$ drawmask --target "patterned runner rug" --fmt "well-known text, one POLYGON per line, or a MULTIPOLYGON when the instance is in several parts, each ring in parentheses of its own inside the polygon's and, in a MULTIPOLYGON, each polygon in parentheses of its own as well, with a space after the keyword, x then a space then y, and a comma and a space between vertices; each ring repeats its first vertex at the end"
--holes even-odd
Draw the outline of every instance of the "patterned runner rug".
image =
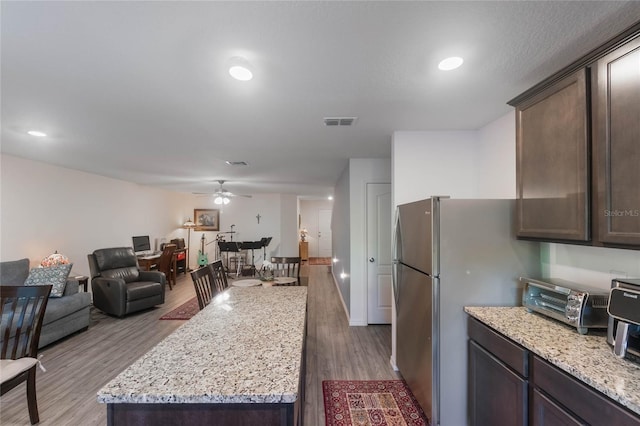
POLYGON ((375 425, 402 426, 428 426, 429 423, 423 411, 406 385, 403 380, 356 381, 331 380, 322 382, 326 422, 326 426, 371 426, 375 425))
POLYGON ((193 298, 171 311, 159 318, 161 320, 188 320, 192 317, 199 312, 199 308, 197 298, 193 296, 193 298))

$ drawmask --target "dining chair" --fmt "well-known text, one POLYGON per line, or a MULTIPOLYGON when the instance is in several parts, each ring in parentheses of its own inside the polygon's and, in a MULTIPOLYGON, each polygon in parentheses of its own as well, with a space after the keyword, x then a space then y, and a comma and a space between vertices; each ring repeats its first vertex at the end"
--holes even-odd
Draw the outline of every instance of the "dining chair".
POLYGON ((218 292, 216 286, 213 269, 208 264, 198 269, 190 272, 194 286, 198 302, 199 308, 201 310, 209 304, 213 298, 218 292))
POLYGON ((176 278, 177 271, 175 271, 173 259, 174 253, 177 247, 175 244, 166 244, 158 261, 157 267, 158 271, 162 272, 166 275, 166 280, 169 285, 170 290, 172 290, 172 282, 175 286, 176 282, 175 276, 176 278))
POLYGON ((297 281, 290 284, 281 284, 284 285, 300 285, 300 273, 301 257, 271 257, 271 263, 274 269, 274 275, 277 276, 295 277, 297 281))
POLYGON ((214 284, 216 292, 222 292, 228 288, 228 282, 224 266, 222 260, 217 260, 209 265, 213 275, 214 284))
POLYGON ((37 356, 38 344, 45 310, 52 285, 41 286, 0 286, 0 313, 1 317, 0 328, 0 396, 26 381, 26 389, 28 408, 31 424, 39 423, 39 418, 36 394, 36 369, 39 363, 37 356))

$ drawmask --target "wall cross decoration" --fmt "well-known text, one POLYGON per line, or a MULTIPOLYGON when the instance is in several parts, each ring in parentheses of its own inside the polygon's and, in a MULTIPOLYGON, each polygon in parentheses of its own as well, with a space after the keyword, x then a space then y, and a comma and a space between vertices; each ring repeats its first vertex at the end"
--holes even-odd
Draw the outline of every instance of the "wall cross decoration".
POLYGON ((259 225, 261 216, 259 213, 258 215, 256 215, 257 222, 259 225))

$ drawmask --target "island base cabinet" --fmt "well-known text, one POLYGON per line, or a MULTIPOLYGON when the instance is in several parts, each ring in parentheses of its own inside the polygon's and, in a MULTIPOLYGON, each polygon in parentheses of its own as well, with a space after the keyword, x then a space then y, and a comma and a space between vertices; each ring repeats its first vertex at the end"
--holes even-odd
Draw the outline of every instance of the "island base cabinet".
POLYGON ((112 426, 164 426, 187 425, 193 426, 200 425, 235 426, 290 426, 299 424, 296 418, 296 413, 300 411, 294 406, 301 405, 297 402, 288 404, 138 404, 128 404, 124 403, 108 404, 107 413, 107 425, 112 426))
POLYGON ((479 426, 486 425, 504 426, 527 425, 527 381, 513 372, 503 363, 472 340, 469 340, 469 396, 470 424, 479 426))

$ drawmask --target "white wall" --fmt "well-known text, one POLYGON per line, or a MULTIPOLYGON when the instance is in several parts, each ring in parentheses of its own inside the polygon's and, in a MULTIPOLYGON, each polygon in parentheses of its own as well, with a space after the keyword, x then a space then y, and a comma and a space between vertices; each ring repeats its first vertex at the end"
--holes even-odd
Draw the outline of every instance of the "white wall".
POLYGON ((348 164, 341 174, 334 189, 334 198, 331 227, 332 231, 332 250, 334 262, 332 266, 332 271, 333 277, 338 287, 339 293, 348 318, 350 315, 350 306, 351 294, 350 290, 351 282, 350 278, 351 258, 351 241, 350 234, 351 224, 350 219, 351 215, 350 190, 350 168, 348 164))
POLYGON ((149 235, 153 239, 186 236, 186 230, 179 228, 185 219, 192 214, 188 202, 188 195, 143 186, 2 154, 0 158, 2 180, 1 184, 2 214, 0 225, 0 259, 4 261, 28 257, 33 267, 39 264, 40 260, 55 250, 67 256, 74 264, 71 274, 89 274, 87 259, 87 254, 98 248, 118 246, 131 246, 131 236, 136 235, 149 235))
MULTIPOLYGON (((295 217, 296 211, 296 206, 290 207, 283 208, 280 194, 254 194, 252 198, 236 197, 232 199, 230 203, 222 207, 214 204, 210 197, 195 197, 194 207, 200 209, 210 208, 215 209, 220 209, 220 232, 226 241, 258 241, 263 237, 273 237, 266 251, 267 258, 279 255, 282 248, 282 230, 283 216, 288 208, 292 209, 289 215, 295 217), (231 225, 233 225, 234 234, 228 234, 231 230, 231 225), (256 216, 260 215, 259 222, 256 216)), ((217 243, 215 242, 218 232, 212 231, 208 232, 192 231, 192 239, 191 243, 193 248, 192 261, 200 248, 200 238, 204 233, 206 242, 205 250, 210 261, 214 260, 218 255, 226 261, 226 254, 221 254, 216 252, 217 243)), ((264 255, 264 250, 254 250, 254 261, 257 267, 261 266, 264 255)), ((251 253, 250 250, 247 254, 247 261, 251 262, 251 253)))
POLYGON ((478 161, 479 165, 477 177, 478 183, 478 196, 485 198, 501 198, 514 199, 516 195, 516 187, 515 183, 516 175, 515 112, 514 110, 484 127, 477 132, 478 152, 478 161))
POLYGON ((588 285, 605 290, 609 290, 612 278, 640 278, 640 250, 628 250, 550 243, 545 243, 541 250, 541 257, 543 261, 543 270, 546 276, 568 280, 588 285))
MULTIPOLYGON (((74 264, 72 275, 88 274, 87 254, 98 248, 121 246, 131 246, 132 235, 149 235, 154 246, 154 239, 183 237, 187 240, 188 232, 180 226, 189 218, 193 218, 193 208, 218 208, 211 199, 149 187, 2 154, 0 158, 0 212, 0 260, 5 261, 29 257, 32 266, 36 266, 42 258, 56 250, 69 257, 74 264)), ((220 231, 230 231, 230 225, 235 224, 234 241, 256 241, 263 237, 274 237, 267 250, 267 256, 297 254, 297 201, 295 195, 261 194, 250 198, 236 197, 220 211, 220 231), (260 224, 255 217, 260 214, 260 224)), ((191 231, 190 267, 196 268, 201 235, 205 233, 206 250, 210 261, 215 260, 217 232, 191 231)), ((255 250, 256 264, 262 259, 262 250, 255 250)))
POLYGON ((455 198, 473 198, 477 196, 478 187, 477 172, 479 165, 477 161, 478 157, 478 150, 477 131, 413 132, 399 131, 393 133, 392 148, 393 174, 393 191, 394 206, 400 204, 427 198, 433 195, 448 195, 455 198))

